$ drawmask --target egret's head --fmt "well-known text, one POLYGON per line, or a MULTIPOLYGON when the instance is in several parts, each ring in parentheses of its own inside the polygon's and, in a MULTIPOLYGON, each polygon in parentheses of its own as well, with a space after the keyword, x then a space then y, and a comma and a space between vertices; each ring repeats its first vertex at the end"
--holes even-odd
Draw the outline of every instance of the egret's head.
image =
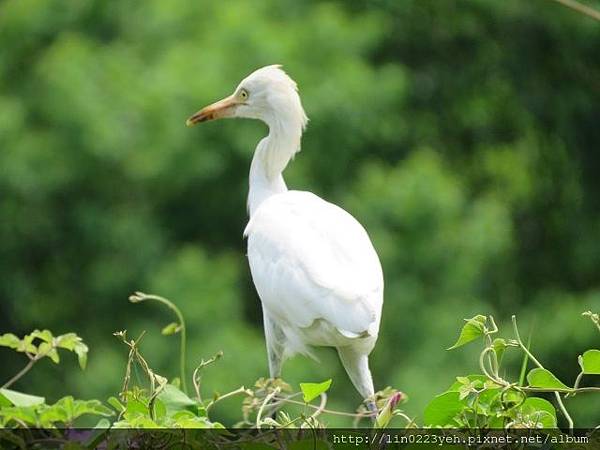
POLYGON ((299 128, 300 133, 307 123, 307 118, 302 107, 295 82, 283 71, 279 65, 272 65, 258 69, 242 80, 232 95, 225 98, 202 109, 188 119, 186 123, 189 127, 201 122, 217 119, 237 117, 259 119, 266 123, 271 127, 281 125, 281 126, 299 128))

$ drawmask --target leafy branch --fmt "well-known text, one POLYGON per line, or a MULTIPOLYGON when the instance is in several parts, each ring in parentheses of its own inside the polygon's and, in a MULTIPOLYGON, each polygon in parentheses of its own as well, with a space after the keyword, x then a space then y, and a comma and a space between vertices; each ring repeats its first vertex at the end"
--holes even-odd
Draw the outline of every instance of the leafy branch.
POLYGON ((54 363, 58 364, 60 360, 58 349, 67 350, 76 353, 81 368, 85 369, 87 358, 88 348, 81 338, 74 333, 69 333, 55 337, 49 330, 36 330, 20 339, 12 333, 0 334, 0 346, 7 347, 26 355, 29 360, 27 364, 16 374, 2 385, 0 389, 5 389, 9 387, 29 372, 37 362, 46 357, 50 358, 54 363))
MULTIPOLYGON (((47 357, 59 363, 59 348, 77 353, 81 367, 85 367, 88 348, 76 334, 70 333, 55 337, 47 330, 37 330, 20 339, 12 334, 0 335, 0 345, 25 354, 29 359, 28 364, 0 388, 0 426, 17 427, 54 427, 60 424, 68 427, 83 414, 100 415, 99 428, 221 428, 221 424, 211 420, 209 414, 216 403, 241 395, 243 420, 237 426, 260 429, 262 438, 267 437, 273 445, 281 446, 282 435, 276 430, 298 428, 299 437, 304 429, 316 430, 324 425, 322 416, 335 415, 353 419, 356 427, 362 419, 372 419, 374 428, 386 428, 398 416, 407 428, 415 427, 415 420, 407 416, 398 406, 405 400, 404 394, 389 387, 380 391, 360 405, 355 412, 339 411, 327 408, 328 391, 332 383, 331 379, 318 383, 300 383, 300 391, 296 392, 281 379, 259 379, 250 389, 242 386, 224 394, 214 394, 211 399, 203 399, 201 393, 202 376, 205 369, 223 357, 222 351, 207 360, 202 359, 193 372, 192 381, 196 398, 190 398, 185 392, 152 369, 140 351, 144 333, 136 339, 128 339, 126 331, 113 333, 128 347, 128 356, 119 398, 111 397, 107 401, 117 413, 117 420, 111 423, 105 418, 115 413, 97 400, 77 400, 68 395, 53 405, 47 405, 44 398, 5 389, 25 375, 40 359, 47 357), (133 366, 140 366, 147 378, 141 385, 132 382, 133 366), (376 403, 378 413, 375 417, 366 405, 376 403)), ((512 338, 495 337, 500 332, 493 316, 476 315, 466 321, 452 350, 480 339, 484 343, 479 359, 480 374, 457 377, 448 390, 434 398, 424 410, 423 422, 426 427, 496 428, 557 428, 557 409, 548 401, 535 395, 545 393, 553 394, 559 411, 564 416, 570 430, 575 426, 565 405, 565 400, 578 394, 600 392, 600 387, 581 386, 586 376, 600 375, 600 350, 591 348, 578 357, 580 371, 572 387, 566 385, 545 367, 521 338, 516 318, 512 316, 512 338), (523 353, 522 374, 517 381, 510 381, 503 369, 503 357, 511 348, 523 353), (527 371, 529 360, 536 366, 527 371)), ((185 361, 185 323, 179 309, 171 302, 163 298, 138 292, 129 299, 134 302, 154 300, 166 305, 177 314, 179 322, 166 326, 162 333, 166 335, 181 332, 182 342, 182 361, 185 361)), ((583 313, 600 331, 600 316, 589 311, 583 313)), ((186 381, 183 363, 180 367, 182 385, 186 381)), ((252 439, 249 435, 238 439, 238 444, 252 439)))
MULTIPOLYGON (((457 348, 482 337, 485 345, 479 356, 479 366, 483 375, 473 375, 466 377, 457 377, 457 382, 445 393, 433 400, 426 411, 426 424, 441 425, 452 424, 466 426, 472 424, 493 426, 515 426, 522 424, 529 426, 541 425, 545 427, 556 427, 555 411, 551 404, 543 399, 529 396, 533 394, 552 393, 561 412, 567 422, 569 430, 573 430, 574 424, 563 400, 580 393, 600 392, 600 387, 580 387, 584 375, 600 375, 600 350, 590 349, 577 358, 581 369, 572 387, 567 386, 545 367, 522 340, 517 324, 516 316, 511 316, 514 339, 492 338, 499 331, 492 316, 477 315, 466 321, 455 344, 448 350, 457 348), (528 372, 526 377, 528 384, 523 386, 524 376, 517 382, 508 381, 500 375, 500 368, 503 355, 508 348, 518 348, 524 355, 522 373, 526 373, 527 361, 532 361, 535 367, 528 372)), ((588 311, 585 315, 589 317, 599 327, 599 316, 588 311)))

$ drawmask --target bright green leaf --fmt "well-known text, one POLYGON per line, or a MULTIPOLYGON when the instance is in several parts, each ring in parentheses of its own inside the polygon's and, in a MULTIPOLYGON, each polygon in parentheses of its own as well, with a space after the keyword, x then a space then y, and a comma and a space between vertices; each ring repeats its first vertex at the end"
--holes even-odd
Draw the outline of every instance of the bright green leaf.
POLYGON ((320 383, 300 383, 300 387, 303 395, 304 402, 308 403, 327 391, 330 387, 332 383, 332 379, 329 379, 320 383))
POLYGON ((462 329, 458 339, 453 346, 450 347, 446 350, 451 350, 457 348, 470 342, 478 338, 484 334, 484 326, 487 320, 485 316, 481 315, 477 315, 472 318, 465 321, 468 322, 464 325, 462 329))
POLYGON ((7 334, 0 335, 0 346, 7 347, 14 349, 18 349, 20 345, 21 341, 17 336, 11 333, 5 333, 7 334))
POLYGON ((172 418, 177 421, 183 419, 194 418, 195 416, 191 411, 187 410, 182 410, 173 414, 172 418))
POLYGON ((74 333, 69 333, 62 335, 55 338, 56 347, 75 352, 77 355, 79 364, 82 369, 85 369, 87 363, 87 359, 88 347, 82 340, 79 336, 74 333))
POLYGON ((80 342, 82 342, 81 338, 74 333, 67 333, 56 338, 56 346, 70 351, 73 351, 76 345, 80 342))
POLYGON ((208 415, 208 413, 206 408, 204 405, 198 404, 197 407, 196 415, 203 417, 207 417, 208 415))
POLYGON ((463 385, 467 384, 471 384, 477 388, 483 388, 484 384, 488 379, 485 375, 472 374, 465 377, 457 377, 457 381, 456 381, 448 388, 447 392, 453 391, 458 392, 463 385))
POLYGON ((160 399, 156 398, 153 403, 153 415, 155 420, 159 423, 164 419, 167 413, 167 410, 165 405, 160 399))
POLYGON ((184 410, 191 411, 198 404, 183 392, 171 384, 167 384, 157 397, 159 399, 163 402, 167 410, 167 414, 171 415, 175 412, 184 410))
POLYGON ((456 377, 456 380, 462 385, 470 384, 470 382, 469 378, 460 376, 456 377))
POLYGON ((546 429, 551 428, 557 428, 557 418, 546 411, 538 411, 529 415, 528 417, 531 422, 534 422, 534 426, 538 428, 542 428, 546 429))
POLYGON ((212 428, 212 425, 206 418, 202 417, 193 416, 191 417, 181 417, 175 422, 174 426, 177 428, 198 428, 196 429, 212 428))
POLYGON ((4 419, 4 423, 8 423, 12 420, 23 422, 27 424, 37 426, 38 424, 38 417, 37 412, 38 405, 31 405, 33 406, 8 407, 2 409, 2 415, 4 419))
POLYGON ((502 409, 502 404, 501 406, 500 399, 501 391, 500 386, 494 384, 494 387, 487 387, 482 391, 478 394, 477 399, 476 407, 478 412, 488 415, 492 413, 492 409, 498 411, 502 409))
POLYGON ((71 421, 71 411, 67 411, 63 406, 63 405, 58 402, 51 406, 47 406, 40 411, 40 421, 42 425, 46 427, 50 427, 56 424, 57 422, 68 423, 71 421))
POLYGON ((534 368, 528 373, 527 378, 529 385, 533 387, 553 389, 569 389, 569 387, 564 384, 549 371, 545 369, 539 368, 534 368))
POLYGON ((85 414, 88 414, 104 416, 110 416, 114 415, 113 411, 98 400, 75 400, 73 406, 73 418, 77 418, 85 414))
POLYGON ((127 420, 130 421, 139 416, 149 417, 149 411, 147 406, 141 401, 137 399, 132 398, 127 401, 126 409, 124 415, 127 420))
POLYGON ((519 409, 525 421, 529 425, 539 428, 556 428, 557 424, 556 415, 556 410, 549 401, 536 397, 529 397, 522 404, 519 409))
POLYGON ((4 407, 8 407, 13 406, 12 402, 6 397, 2 394, 0 392, 0 408, 4 407))
POLYGON ((500 429, 504 428, 504 417, 500 415, 501 416, 496 416, 488 417, 487 419, 488 421, 487 426, 492 429, 500 429))
POLYGON ((74 350, 78 357, 78 361, 81 368, 81 369, 85 369, 87 362, 87 357, 88 349, 87 345, 82 342, 79 342, 75 345, 74 350))
POLYGON ((51 332, 46 329, 41 331, 39 330, 35 330, 29 335, 33 338, 37 338, 47 343, 51 344, 53 340, 53 336, 51 332))
POLYGON ((589 374, 600 375, 600 350, 594 349, 585 351, 579 358, 579 363, 581 367, 584 374, 589 374))
POLYGON ((531 421, 535 422, 545 428, 555 428, 557 425, 556 411, 554 407, 551 403, 544 399, 536 397, 528 397, 523 403, 520 408, 522 414, 527 415, 531 421))
POLYGON ((112 396, 108 398, 107 403, 109 403, 116 410, 120 413, 125 411, 125 407, 116 397, 112 396))
POLYGON ((486 380, 484 383, 484 387, 487 389, 497 389, 501 387, 500 385, 491 380, 486 380))
POLYGON ((56 349, 52 347, 52 344, 47 342, 43 342, 39 345, 38 350, 38 355, 42 355, 43 354, 47 357, 51 359, 54 363, 58 364, 60 362, 60 358, 58 353, 56 349))
POLYGON ((11 402, 11 404, 17 407, 29 406, 33 406, 42 404, 45 402, 45 398, 43 397, 26 394, 19 392, 7 389, 0 389, 0 394, 6 399, 11 402))
POLYGON ((178 323, 172 322, 167 325, 161 330, 161 334, 164 335, 172 335, 178 333, 181 329, 180 325, 178 323))
POLYGON ((446 392, 434 398, 426 407, 424 413, 424 425, 427 426, 440 427, 457 425, 454 419, 466 406, 459 399, 459 392, 446 392))
POLYGON ((525 394, 522 391, 512 388, 503 393, 501 398, 504 404, 507 408, 511 408, 522 404, 526 398, 525 394))
POLYGON ((467 398, 470 394, 475 393, 476 393, 476 389, 470 384, 466 384, 468 385, 463 385, 459 390, 459 400, 463 400, 467 398))
POLYGON ((37 354, 37 348, 32 342, 34 338, 32 335, 26 335, 23 339, 19 341, 18 347, 15 349, 19 352, 23 352, 28 353, 33 355, 37 354))

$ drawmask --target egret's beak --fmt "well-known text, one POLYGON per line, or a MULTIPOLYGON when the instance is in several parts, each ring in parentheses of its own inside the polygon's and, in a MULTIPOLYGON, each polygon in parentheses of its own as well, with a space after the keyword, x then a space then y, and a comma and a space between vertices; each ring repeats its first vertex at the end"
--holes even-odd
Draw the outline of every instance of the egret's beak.
POLYGON ((198 123, 211 120, 228 117, 232 117, 239 102, 234 96, 230 96, 225 98, 202 109, 187 119, 186 124, 188 126, 192 126, 198 123))

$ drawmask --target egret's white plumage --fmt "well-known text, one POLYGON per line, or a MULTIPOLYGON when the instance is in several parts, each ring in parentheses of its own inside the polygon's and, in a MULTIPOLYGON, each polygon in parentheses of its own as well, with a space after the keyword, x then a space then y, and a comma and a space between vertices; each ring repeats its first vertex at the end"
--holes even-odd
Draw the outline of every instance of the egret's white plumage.
POLYGON ((296 83, 278 66, 267 66, 254 72, 242 81, 233 95, 203 109, 189 119, 188 124, 224 117, 246 117, 260 119, 269 126, 269 135, 258 143, 251 166, 248 204, 250 219, 244 233, 248 240, 248 257, 253 280, 262 303, 270 373, 271 377, 279 377, 283 360, 296 353, 312 356, 310 346, 335 346, 347 372, 363 399, 375 393, 367 359, 377 339, 383 300, 383 275, 378 257, 364 228, 349 213, 309 192, 288 190, 281 173, 299 149, 301 136, 307 122, 297 91, 296 83))

